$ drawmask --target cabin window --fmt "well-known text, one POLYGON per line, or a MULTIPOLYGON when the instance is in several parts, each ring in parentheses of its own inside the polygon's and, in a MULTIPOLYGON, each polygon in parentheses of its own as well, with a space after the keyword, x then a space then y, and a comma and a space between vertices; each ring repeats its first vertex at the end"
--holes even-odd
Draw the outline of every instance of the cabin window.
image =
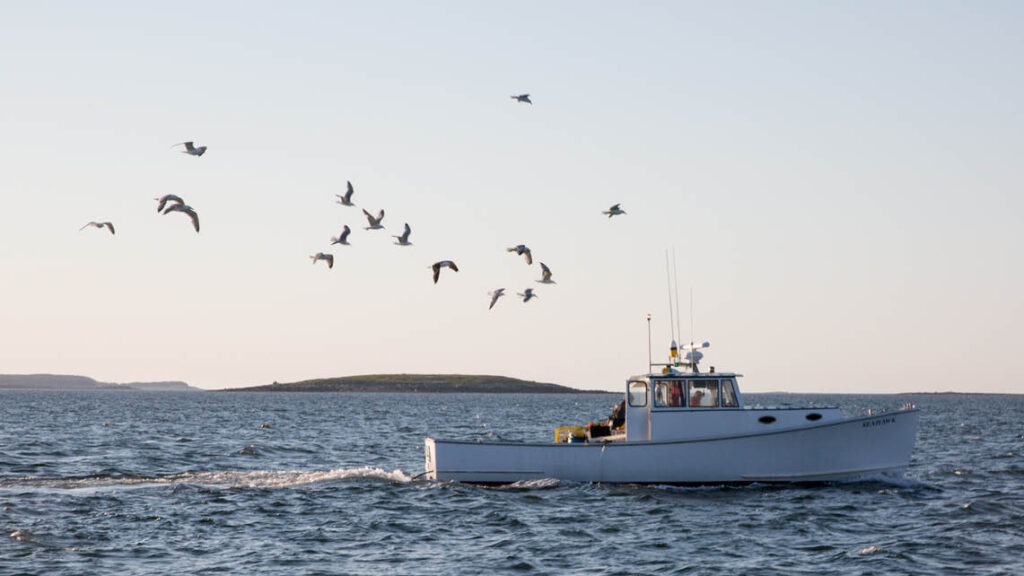
POLYGON ((668 381, 662 380, 654 383, 655 396, 654 405, 658 407, 679 407, 684 406, 685 392, 685 381, 678 380, 668 381))
POLYGON ((721 407, 738 407, 738 403, 735 391, 733 380, 721 380, 721 407))
POLYGON ((655 407, 663 407, 666 405, 667 387, 667 382, 656 382, 658 381, 652 383, 654 394, 654 398, 653 403, 655 407))
POLYGON ((643 407, 647 406, 647 383, 640 381, 631 381, 628 386, 629 394, 628 392, 629 404, 632 407, 643 407))
POLYGON ((691 380, 689 388, 689 407, 717 407, 719 396, 719 384, 718 380, 691 380))

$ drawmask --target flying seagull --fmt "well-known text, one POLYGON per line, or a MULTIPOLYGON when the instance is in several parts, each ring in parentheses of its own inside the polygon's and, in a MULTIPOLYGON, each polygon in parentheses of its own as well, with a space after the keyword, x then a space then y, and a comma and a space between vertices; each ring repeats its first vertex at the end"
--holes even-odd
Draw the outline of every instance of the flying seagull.
POLYGON ((161 213, 165 215, 174 212, 181 212, 189 216, 192 222, 194 228, 197 233, 200 231, 200 227, 198 215, 193 208, 185 204, 171 204, 161 213))
POLYGON ((331 238, 331 244, 334 245, 335 244, 350 245, 347 239, 351 231, 350 227, 348 225, 344 225, 343 231, 339 236, 331 238))
POLYGON ((381 210, 376 218, 371 215, 370 213, 363 209, 363 213, 364 213, 370 225, 364 229, 370 230, 373 229, 382 229, 385 227, 380 223, 384 216, 384 209, 381 210))
POLYGON ((354 189, 350 181, 347 181, 347 192, 343 195, 335 194, 338 199, 336 203, 346 206, 354 206, 351 200, 351 198, 354 192, 354 189))
POLYGON ((551 279, 552 273, 548 266, 541 262, 540 261, 540 265, 542 269, 542 278, 536 282, 544 284, 555 284, 556 282, 551 279))
POLYGON ((493 308, 498 299, 504 295, 504 288, 499 288, 489 293, 491 297, 489 309, 493 308))
POLYGON ((523 103, 527 103, 533 105, 529 94, 521 94, 517 95, 510 96, 518 102, 523 103))
POLYGON ((114 235, 115 231, 113 224, 110 222, 101 222, 91 221, 81 227, 80 231, 90 226, 102 229, 104 227, 108 228, 111 234, 114 235))
POLYGON ((334 258, 333 254, 322 253, 324 252, 319 252, 316 254, 309 257, 312 259, 314 265, 318 260, 322 260, 326 262, 329 268, 333 268, 334 258))
POLYGON ((188 141, 173 145, 175 146, 184 145, 186 149, 181 152, 198 157, 203 155, 207 149, 207 146, 203 146, 195 147, 193 141, 188 141))
POLYGON ((158 201, 157 213, 163 212, 168 202, 173 202, 179 204, 185 204, 184 200, 180 197, 176 195, 172 194, 168 194, 161 197, 153 198, 158 201))
POLYGON ((396 245, 407 246, 411 245, 411 242, 407 241, 411 233, 411 229, 407 222, 404 226, 404 231, 402 235, 393 237, 397 239, 396 245))
POLYGON ((626 214, 626 212, 620 208, 620 204, 614 204, 607 210, 602 212, 602 214, 606 214, 611 219, 615 215, 626 214))
POLYGON ((431 267, 433 271, 433 278, 435 285, 439 278, 440 271, 442 267, 446 267, 450 268, 453 272, 458 272, 458 268, 454 262, 449 260, 445 260, 434 263, 431 267))
POLYGON ((512 247, 506 249, 507 252, 514 252, 518 255, 523 255, 528 265, 532 265, 532 252, 526 245, 521 244, 516 246, 512 247))
POLYGON ((524 293, 517 293, 517 295, 523 298, 523 303, 527 302, 531 299, 537 297, 537 294, 534 293, 532 288, 527 288, 524 293))

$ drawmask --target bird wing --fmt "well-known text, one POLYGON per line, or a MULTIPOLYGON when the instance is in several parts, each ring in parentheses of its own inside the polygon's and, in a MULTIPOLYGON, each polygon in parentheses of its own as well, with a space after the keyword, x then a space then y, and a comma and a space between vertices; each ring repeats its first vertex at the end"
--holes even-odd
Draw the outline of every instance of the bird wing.
POLYGON ((186 210, 181 210, 189 216, 191 220, 195 230, 198 233, 200 230, 200 225, 198 215, 194 210, 190 209, 186 210))
POLYGON ((452 261, 448 261, 448 265, 450 269, 456 272, 460 271, 459 270, 455 263, 452 261))
POLYGON ((79 231, 83 230, 88 227, 96 224, 93 222, 89 222, 81 227, 79 231))
POLYGON ((353 186, 350 181, 347 181, 347 191, 345 195, 345 196, 346 201, 350 201, 351 197, 354 192, 354 190, 353 186))
POLYGON ((345 241, 350 233, 351 231, 350 227, 347 225, 345 225, 342 233, 339 238, 341 239, 339 240, 345 241))
POLYGON ((116 234, 115 233, 115 229, 112 223, 110 222, 106 222, 102 224, 105 225, 109 230, 112 235, 116 234))
POLYGON ((440 263, 436 263, 432 265, 433 273, 433 280, 435 284, 436 284, 439 278, 440 270, 440 263))
POLYGON ((528 249, 526 249, 524 253, 525 258, 528 264, 532 265, 533 260, 532 259, 532 252, 528 249))

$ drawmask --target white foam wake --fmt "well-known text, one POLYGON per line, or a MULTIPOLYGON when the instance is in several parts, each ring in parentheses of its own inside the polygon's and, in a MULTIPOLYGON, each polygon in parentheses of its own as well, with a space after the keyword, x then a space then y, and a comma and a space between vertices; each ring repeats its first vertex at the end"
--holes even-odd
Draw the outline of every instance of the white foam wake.
POLYGON ((408 483, 413 479, 401 470, 388 471, 373 467, 359 467, 321 471, 284 470, 187 472, 176 474, 151 477, 108 477, 52 478, 30 477, 0 481, 0 489, 35 488, 66 490, 121 487, 148 485, 195 485, 231 488, 282 488, 310 484, 363 479, 380 480, 393 483, 408 483))
POLYGON ((167 478, 174 483, 207 485, 211 486, 261 488, 278 488, 355 479, 374 479, 397 483, 406 483, 411 481, 410 477, 401 470, 386 471, 380 468, 366 467, 339 469, 324 471, 234 471, 185 473, 167 478))

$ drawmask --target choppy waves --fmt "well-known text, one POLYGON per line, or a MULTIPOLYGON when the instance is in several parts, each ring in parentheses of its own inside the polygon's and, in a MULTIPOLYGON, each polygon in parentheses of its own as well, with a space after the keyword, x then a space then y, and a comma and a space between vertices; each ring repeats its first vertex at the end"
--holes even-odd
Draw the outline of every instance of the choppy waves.
MULTIPOLYGON (((56 575, 189 573, 457 574, 929 574, 1024 574, 1024 495, 1024 439, 1019 418, 1024 397, 922 396, 911 399, 923 410, 918 444, 906 478, 812 487, 689 487, 580 484, 547 479, 494 488, 422 480, 424 436, 470 438, 491 434, 513 440, 547 441, 552 426, 600 419, 617 399, 611 396, 509 397, 467 395, 145 395, 114 393, 9 395, 0 397, 0 572, 56 575)), ((886 399, 896 406, 907 398, 817 397, 822 403, 874 407, 886 399)))

